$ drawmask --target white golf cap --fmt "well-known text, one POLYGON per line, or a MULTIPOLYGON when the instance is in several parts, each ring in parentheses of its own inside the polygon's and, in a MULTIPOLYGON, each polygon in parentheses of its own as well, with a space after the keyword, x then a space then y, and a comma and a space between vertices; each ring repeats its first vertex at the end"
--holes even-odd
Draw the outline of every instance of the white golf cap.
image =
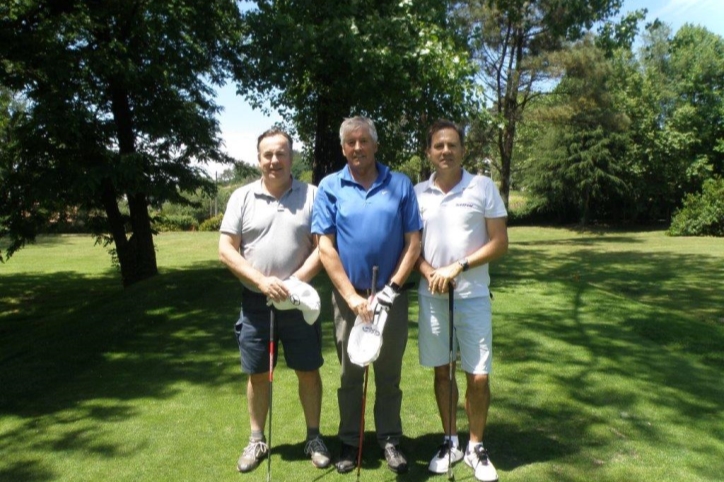
POLYGON ((372 323, 364 323, 358 315, 355 321, 355 325, 351 330, 347 348, 348 355, 351 362, 359 366, 364 367, 375 361, 379 356, 383 339, 382 335, 388 314, 386 310, 377 307, 376 300, 373 300, 372 307, 375 314, 372 323))
POLYGON ((291 295, 281 302, 273 302, 273 305, 280 310, 286 310, 297 309, 301 310, 304 318, 307 323, 311 325, 315 323, 320 313, 321 307, 321 303, 320 298, 317 292, 312 286, 293 277, 283 281, 284 285, 291 295))

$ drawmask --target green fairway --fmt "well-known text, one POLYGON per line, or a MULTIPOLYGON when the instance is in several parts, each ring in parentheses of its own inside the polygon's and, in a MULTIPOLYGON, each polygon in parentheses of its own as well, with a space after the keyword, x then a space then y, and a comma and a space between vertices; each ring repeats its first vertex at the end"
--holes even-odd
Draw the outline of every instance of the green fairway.
MULTIPOLYGON (((486 445, 502 481, 721 481, 724 440, 724 243, 721 238, 671 238, 658 231, 576 231, 564 229, 523 227, 510 229, 510 254, 491 267, 494 317, 494 374, 486 445)), ((163 233, 155 238, 161 275, 124 290, 107 254, 88 235, 45 236, 0 266, 0 481, 265 481, 266 463, 250 474, 238 475, 234 464, 248 436, 244 378, 241 374, 233 328, 239 310, 239 284, 216 259, 217 233, 163 233)), ((445 481, 447 477, 428 474, 427 464, 442 436, 432 389, 432 371, 420 368, 417 358, 417 302, 412 296, 410 334, 403 375, 403 448, 410 461, 410 473, 398 477, 387 469, 373 439, 374 383, 370 383, 362 481, 445 481)), ((354 480, 355 475, 315 469, 302 453, 305 431, 294 375, 281 360, 274 379, 273 481, 354 480)), ((322 274, 315 281, 323 301, 324 345, 322 431, 335 456, 339 447, 336 440, 338 368, 333 342, 329 280, 322 274)), ((472 471, 463 462, 454 467, 457 481, 473 481, 472 471)), ((458 407, 462 440, 467 441, 463 404, 458 407)))

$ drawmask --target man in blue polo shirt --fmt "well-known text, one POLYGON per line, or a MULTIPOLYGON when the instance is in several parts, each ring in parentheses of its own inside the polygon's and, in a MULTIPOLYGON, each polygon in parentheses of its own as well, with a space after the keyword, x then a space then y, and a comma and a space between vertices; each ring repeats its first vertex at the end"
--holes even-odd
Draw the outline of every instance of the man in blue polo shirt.
POLYGON ((319 244, 321 260, 333 284, 333 301, 337 353, 341 366, 341 387, 337 390, 340 414, 339 437, 342 443, 340 458, 336 466, 339 473, 351 472, 355 467, 358 449, 364 369, 352 363, 347 353, 348 340, 357 315, 369 322, 372 318, 368 299, 373 265, 379 267, 378 283, 376 287, 392 302, 383 334, 384 339, 379 357, 374 363, 376 394, 374 411, 377 440, 384 453, 389 468, 398 474, 407 471, 407 461, 398 447, 402 436, 401 409, 402 394, 400 387, 402 360, 408 338, 408 298, 400 289, 412 270, 421 251, 420 242, 422 225, 412 183, 404 174, 392 172, 374 159, 377 148, 377 132, 371 120, 359 116, 344 120, 340 128, 340 140, 347 164, 343 169, 324 178, 320 183, 313 211, 312 232, 320 235, 319 244))

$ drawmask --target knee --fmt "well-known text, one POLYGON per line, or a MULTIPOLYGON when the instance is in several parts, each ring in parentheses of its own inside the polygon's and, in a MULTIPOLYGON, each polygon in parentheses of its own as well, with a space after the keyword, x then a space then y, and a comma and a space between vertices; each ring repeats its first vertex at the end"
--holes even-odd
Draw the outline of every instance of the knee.
POLYGON ((447 365, 443 365, 445 366, 435 367, 434 372, 434 381, 436 384, 445 383, 449 383, 450 377, 450 367, 447 365))
POLYGON ((468 384, 469 388, 478 391, 487 391, 489 388, 489 374, 473 374, 468 376, 468 384))
POLYGON ((299 383, 304 385, 305 384, 318 384, 321 382, 321 378, 319 370, 305 371, 296 370, 295 372, 298 378, 299 383))
POLYGON ((250 386, 256 387, 268 383, 269 377, 268 371, 263 373, 250 374, 248 378, 248 382, 250 386))

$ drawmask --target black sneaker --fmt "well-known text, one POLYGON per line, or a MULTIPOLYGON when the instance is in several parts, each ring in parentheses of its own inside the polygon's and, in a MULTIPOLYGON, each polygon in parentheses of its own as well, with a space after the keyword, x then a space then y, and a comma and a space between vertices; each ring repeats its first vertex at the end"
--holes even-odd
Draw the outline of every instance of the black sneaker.
POLYGON ((390 470, 398 474, 407 472, 408 468, 407 461, 404 455, 400 450, 398 446, 388 443, 384 449, 384 455, 390 470))
POLYGON ((355 469, 357 464, 358 448, 347 444, 343 443, 341 447, 340 456, 338 461, 336 465, 337 472, 341 474, 347 473, 355 469))

